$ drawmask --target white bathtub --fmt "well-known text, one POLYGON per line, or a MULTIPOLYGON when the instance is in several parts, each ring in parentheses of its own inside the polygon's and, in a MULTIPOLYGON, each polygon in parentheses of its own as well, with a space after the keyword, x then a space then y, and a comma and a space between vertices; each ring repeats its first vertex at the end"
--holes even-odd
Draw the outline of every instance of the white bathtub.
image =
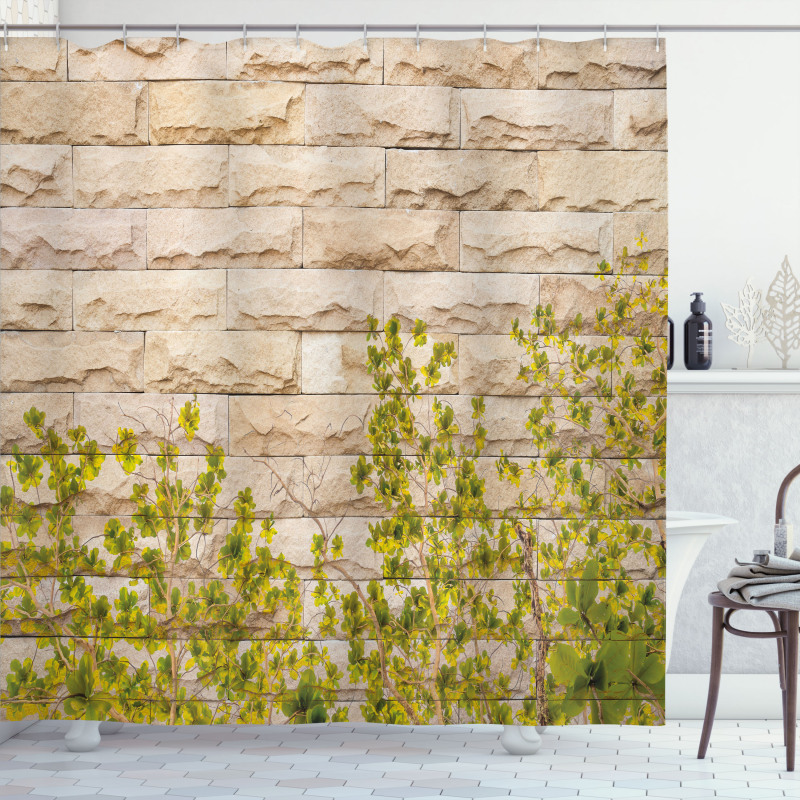
POLYGON ((690 571, 706 541, 714 532, 728 525, 737 524, 738 520, 728 517, 700 512, 670 511, 667 515, 666 525, 667 537, 667 562, 666 585, 667 602, 666 615, 666 666, 669 666, 678 603, 690 571))

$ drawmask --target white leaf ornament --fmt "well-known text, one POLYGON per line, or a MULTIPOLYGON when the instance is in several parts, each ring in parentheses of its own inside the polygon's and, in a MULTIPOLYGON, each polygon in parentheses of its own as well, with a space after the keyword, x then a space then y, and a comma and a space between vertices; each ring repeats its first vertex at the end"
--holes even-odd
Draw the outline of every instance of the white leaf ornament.
POLYGON ((800 347, 800 284, 790 268, 787 255, 783 261, 781 267, 769 288, 766 299, 771 311, 765 327, 766 337, 782 361, 782 368, 786 369, 793 351, 800 347))
POLYGON ((758 343, 766 338, 766 324, 772 313, 771 309, 762 301, 762 292, 752 286, 750 278, 739 293, 739 307, 734 307, 726 303, 721 303, 726 319, 726 328, 731 332, 728 338, 737 344, 747 348, 746 364, 748 368, 753 347, 758 343))

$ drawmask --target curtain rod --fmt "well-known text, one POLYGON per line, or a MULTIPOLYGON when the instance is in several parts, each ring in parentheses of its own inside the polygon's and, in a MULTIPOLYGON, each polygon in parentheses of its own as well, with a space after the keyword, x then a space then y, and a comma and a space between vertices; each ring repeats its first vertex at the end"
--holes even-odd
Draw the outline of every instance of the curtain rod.
POLYGON ((4 24, 4 31, 41 32, 92 31, 144 31, 148 32, 180 30, 186 32, 239 32, 245 30, 250 34, 256 31, 295 34, 301 30, 305 32, 341 32, 362 33, 366 30, 376 33, 440 33, 444 32, 467 33, 517 32, 524 33, 577 33, 584 32, 607 33, 695 33, 800 33, 800 24, 792 25, 636 25, 608 24, 562 25, 553 24, 525 25, 476 24, 460 25, 426 24, 260 24, 175 24, 109 24, 105 23, 91 24, 20 24, 4 24))

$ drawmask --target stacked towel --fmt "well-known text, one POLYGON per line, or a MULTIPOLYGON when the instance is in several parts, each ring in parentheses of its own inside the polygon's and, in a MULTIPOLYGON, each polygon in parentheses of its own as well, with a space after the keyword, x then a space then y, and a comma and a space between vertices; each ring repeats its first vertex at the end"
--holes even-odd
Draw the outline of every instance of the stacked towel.
POLYGON ((726 596, 735 601, 752 605, 756 607, 767 607, 791 610, 800 610, 800 548, 796 548, 788 558, 778 557, 769 554, 765 563, 736 561, 738 566, 731 570, 727 578, 719 582, 718 589, 726 596))

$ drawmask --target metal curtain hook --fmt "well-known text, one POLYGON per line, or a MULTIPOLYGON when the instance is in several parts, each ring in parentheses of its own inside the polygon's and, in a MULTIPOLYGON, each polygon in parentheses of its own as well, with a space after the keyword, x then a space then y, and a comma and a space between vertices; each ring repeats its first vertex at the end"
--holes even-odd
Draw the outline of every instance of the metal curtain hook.
POLYGON ((483 49, 485 53, 487 50, 487 26, 485 22, 483 25, 483 49))
POLYGON ((246 50, 247 46, 247 27, 246 23, 244 24, 243 25, 243 50, 246 50))
POLYGON ((127 25, 125 24, 124 23, 122 27, 123 31, 123 47, 126 52, 127 48, 127 25))
POLYGON ((537 24, 536 35, 536 39, 537 45, 536 43, 537 54, 540 50, 540 26, 538 22, 537 24))
POLYGON ((420 26, 418 22, 416 25, 416 50, 420 52, 420 26))
POLYGON ((657 22, 656 27, 656 50, 660 52, 660 36, 659 25, 657 22))
POLYGON ((180 27, 178 23, 176 23, 176 46, 177 50, 180 50, 180 27))
POLYGON ((4 48, 5 51, 8 51, 8 35, 7 22, 4 22, 3 25, 4 48))
POLYGON ((367 50, 368 46, 367 41, 367 23, 364 23, 363 44, 364 49, 367 50))
POLYGON ((299 51, 300 47, 300 25, 298 22, 296 25, 296 47, 299 51))
POLYGON ((607 51, 607 24, 604 24, 603 35, 603 43, 604 51, 607 51))

